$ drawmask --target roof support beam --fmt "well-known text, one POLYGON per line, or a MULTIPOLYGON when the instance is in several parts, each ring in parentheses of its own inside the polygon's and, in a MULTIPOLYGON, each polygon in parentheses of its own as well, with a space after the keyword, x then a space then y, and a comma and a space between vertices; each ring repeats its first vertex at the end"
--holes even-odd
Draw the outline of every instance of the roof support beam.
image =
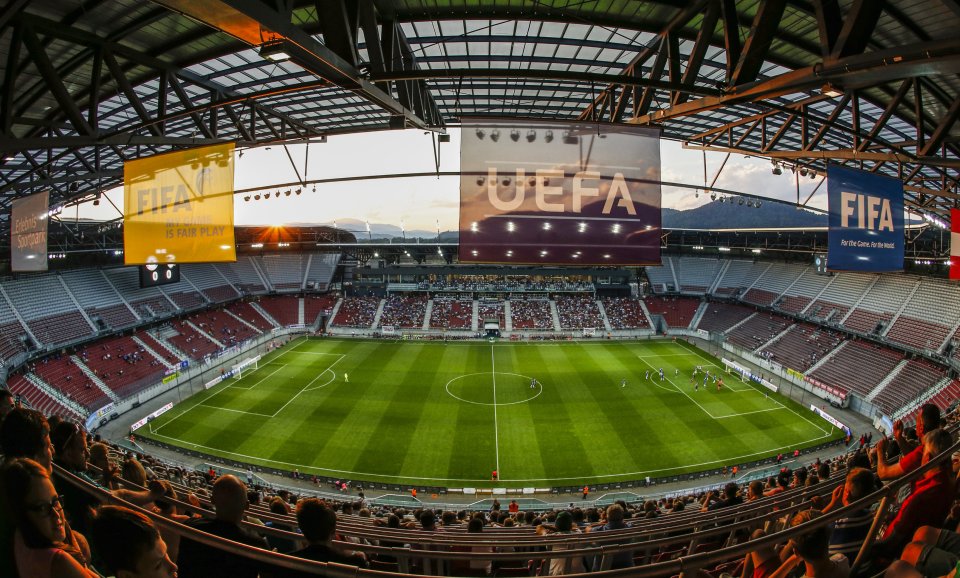
POLYGON ((316 9, 321 31, 324 38, 324 45, 329 48, 352 67, 357 67, 359 60, 357 50, 356 32, 358 27, 357 16, 358 18, 357 7, 353 1, 348 9, 344 0, 315 0, 314 5, 316 9))
POLYGON ((751 29, 734 73, 731 85, 737 86, 753 82, 757 79, 763 62, 765 60, 771 44, 775 36, 785 9, 787 0, 761 0, 760 4, 752 24, 751 29))
MULTIPOLYGON (((712 1, 708 6, 693 48, 689 56, 686 68, 681 79, 681 84, 685 86, 693 86, 698 76, 705 57, 706 52, 712 40, 720 12, 720 5, 712 1)), ((673 95, 673 104, 678 104, 686 101, 690 94, 686 92, 678 92, 673 95)))
POLYGON ((929 139, 920 151, 918 156, 925 157, 931 155, 944 141, 960 115, 960 98, 957 98, 946 113, 942 118, 939 124, 931 135, 929 139))
POLYGON ((72 97, 54 67, 36 34, 30 26, 25 26, 23 30, 23 37, 24 43, 49 89, 65 114, 78 133, 88 135, 93 133, 93 129, 86 121, 72 97))
POLYGON ((737 61, 741 52, 741 43, 739 35, 739 17, 736 10, 735 0, 721 0, 721 6, 723 19, 724 44, 726 59, 726 67, 725 84, 730 85, 737 66, 737 61))
POLYGON ((873 34, 882 12, 886 0, 855 0, 844 22, 831 53, 832 58, 841 58, 863 53, 870 38, 873 34))
POLYGON ((841 30, 843 26, 843 21, 838 0, 813 0, 814 8, 817 21, 822 55, 825 59, 832 54, 841 30))

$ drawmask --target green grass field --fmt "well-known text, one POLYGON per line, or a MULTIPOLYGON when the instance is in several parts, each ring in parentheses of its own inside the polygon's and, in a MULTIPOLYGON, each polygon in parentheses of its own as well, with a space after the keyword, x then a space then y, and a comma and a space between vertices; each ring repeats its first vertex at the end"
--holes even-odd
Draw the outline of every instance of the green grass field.
POLYGON ((261 359, 257 370, 190 397, 137 432, 157 440, 240 461, 346 479, 456 487, 490 487, 491 470, 499 470, 501 487, 553 486, 641 479, 720 467, 819 444, 841 436, 840 432, 790 399, 762 391, 726 373, 722 392, 712 385, 695 392, 691 377, 695 365, 720 372, 720 361, 687 344, 666 341, 511 344, 365 341, 301 338, 261 359), (652 378, 661 366, 667 379, 652 378))

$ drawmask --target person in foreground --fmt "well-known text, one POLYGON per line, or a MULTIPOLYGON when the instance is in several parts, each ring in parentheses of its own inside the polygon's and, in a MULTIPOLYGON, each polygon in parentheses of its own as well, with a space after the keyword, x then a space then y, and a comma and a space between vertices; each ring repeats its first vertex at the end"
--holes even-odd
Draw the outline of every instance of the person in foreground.
POLYGON ((99 575, 89 567, 90 551, 86 541, 82 535, 69 529, 59 496, 51 480, 47 468, 29 458, 16 458, 5 463, 2 473, 2 481, 9 514, 16 527, 14 539, 14 557, 18 574, 23 578, 95 578, 99 575))
POLYGON ((166 544, 150 519, 141 513, 126 508, 114 506, 102 506, 97 511, 91 525, 91 538, 97 561, 98 568, 107 574, 116 578, 177 578, 177 567, 168 556, 166 544))
POLYGON ((367 568, 369 565, 364 554, 359 552, 348 555, 336 548, 333 543, 336 533, 336 526, 337 520, 336 513, 317 498, 309 498, 299 501, 296 507, 296 518, 301 531, 308 542, 308 547, 289 553, 292 556, 322 562, 333 562, 367 568))

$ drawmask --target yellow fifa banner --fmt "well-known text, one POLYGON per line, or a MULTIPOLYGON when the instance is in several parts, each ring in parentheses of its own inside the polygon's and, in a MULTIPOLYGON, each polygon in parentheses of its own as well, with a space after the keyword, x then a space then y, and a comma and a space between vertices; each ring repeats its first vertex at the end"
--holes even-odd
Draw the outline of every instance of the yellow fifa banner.
POLYGON ((236 261, 234 226, 234 143, 176 151, 124 163, 124 264, 225 262, 236 261))

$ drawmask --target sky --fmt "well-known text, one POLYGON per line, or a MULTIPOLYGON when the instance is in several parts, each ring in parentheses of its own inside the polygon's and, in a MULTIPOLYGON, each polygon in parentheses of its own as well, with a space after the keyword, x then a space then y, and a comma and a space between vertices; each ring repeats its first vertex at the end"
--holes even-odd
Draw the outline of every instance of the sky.
MULTIPOLYGON (((344 228, 357 228, 348 219, 401 226, 407 230, 450 231, 458 229, 459 178, 455 176, 357 180, 303 187, 302 194, 244 202, 245 192, 235 196, 235 225, 344 224, 344 228)), ((436 167, 431 135, 418 130, 372 132, 331 136, 326 143, 275 145, 238 150, 235 159, 235 189, 239 191, 255 187, 275 187, 262 192, 295 191, 298 182, 320 179, 427 172, 434 172, 436 167)), ((797 196, 794 174, 786 168, 780 176, 772 174, 770 160, 731 155, 714 186, 739 192, 795 202, 797 196)), ((662 181, 704 186, 704 157, 701 151, 684 149, 678 141, 661 140, 662 181)), ((103 202, 97 207, 88 202, 66 211, 62 218, 115 219, 123 203, 122 186, 105 193, 112 202, 103 202)), ((709 196, 690 189, 664 186, 662 190, 662 207, 682 210, 693 208, 709 201, 709 196)), ((460 133, 458 128, 451 128, 451 142, 439 144, 440 172, 459 170, 460 133)), ((707 184, 713 180, 727 154, 706 153, 707 184)), ((801 201, 805 200, 822 179, 805 177, 799 179, 801 201)), ((826 187, 824 183, 809 203, 813 207, 826 209, 826 187)))

